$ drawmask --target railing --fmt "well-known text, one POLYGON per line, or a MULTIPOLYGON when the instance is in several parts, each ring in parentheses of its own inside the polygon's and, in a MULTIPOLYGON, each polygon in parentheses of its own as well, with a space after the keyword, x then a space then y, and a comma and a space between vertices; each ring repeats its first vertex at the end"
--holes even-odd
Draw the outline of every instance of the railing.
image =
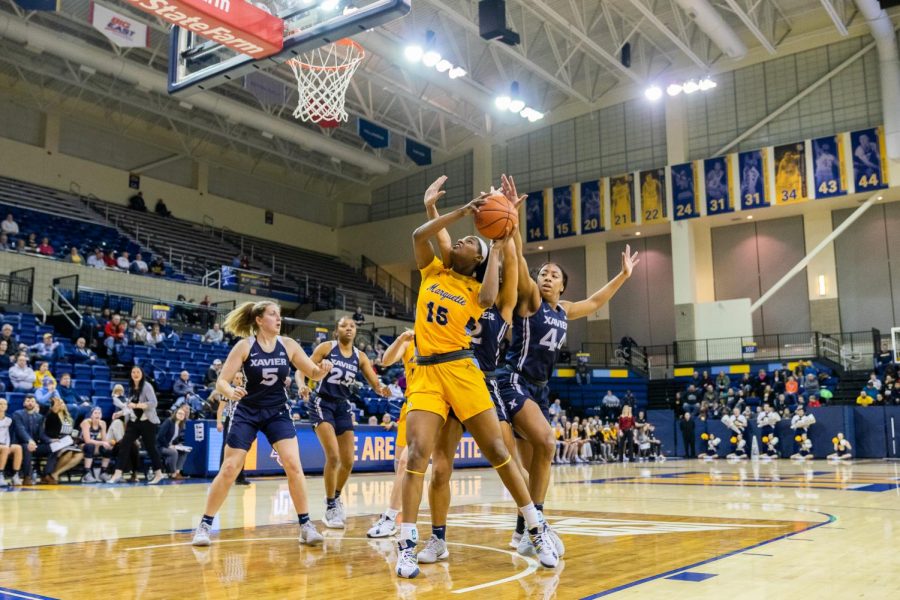
POLYGON ((55 279, 54 283, 51 287, 51 296, 50 301, 52 314, 60 314, 72 327, 74 331, 80 330, 83 323, 83 317, 81 313, 73 303, 69 300, 69 296, 74 299, 75 295, 75 291, 60 287, 58 283, 59 279, 55 279))
POLYGON ((30 307, 32 303, 35 270, 33 267, 10 272, 9 275, 0 275, 0 304, 24 306, 30 307))
POLYGON ((403 306, 407 312, 411 311, 415 304, 416 294, 414 290, 394 277, 376 263, 363 255, 360 262, 361 269, 360 270, 367 280, 383 290, 393 300, 403 306))

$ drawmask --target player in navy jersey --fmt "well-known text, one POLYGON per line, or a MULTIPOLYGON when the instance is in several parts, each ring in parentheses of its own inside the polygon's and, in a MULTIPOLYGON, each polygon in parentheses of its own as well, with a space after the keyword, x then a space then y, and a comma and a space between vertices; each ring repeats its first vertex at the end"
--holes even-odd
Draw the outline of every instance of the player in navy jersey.
MULTIPOLYGON (((508 241, 503 253, 501 285, 494 305, 484 310, 480 318, 471 328, 472 348, 476 362, 483 373, 488 390, 496 408, 505 444, 517 465, 518 461, 514 437, 499 395, 494 373, 497 368, 501 343, 507 332, 516 303, 517 279, 517 260, 512 244, 508 241)), ((441 430, 432 455, 432 473, 428 493, 432 524, 432 535, 423 550, 418 553, 418 562, 426 564, 446 560, 449 556, 446 540, 446 524, 451 499, 450 480, 452 475, 454 456, 463 433, 462 425, 452 412, 441 430)), ((448 263, 452 242, 449 234, 444 228, 436 236, 442 259, 448 263)), ((435 206, 437 198, 426 196, 425 202, 428 219, 434 219, 440 216, 435 206)))
MULTIPOLYGON (((541 266, 536 280, 531 277, 523 254, 521 236, 514 236, 518 265, 518 299, 512 322, 512 342, 497 380, 507 415, 517 433, 527 441, 520 446, 522 465, 528 471, 530 492, 536 507, 541 511, 549 483, 550 471, 556 447, 556 439, 549 422, 549 389, 547 384, 553 372, 560 350, 565 344, 568 321, 586 317, 603 307, 630 276, 634 267, 639 261, 628 245, 622 256, 622 271, 588 299, 575 302, 559 299, 567 285, 567 275, 557 263, 546 263, 541 266)), ((512 542, 523 555, 529 553, 530 536, 524 535, 524 523, 520 515, 512 542)), ((510 201, 519 201, 513 178, 503 177, 502 191, 510 201)), ((554 536, 559 555, 564 554, 561 542, 554 536)))
POLYGON ((344 316, 337 322, 334 334, 336 339, 320 343, 313 352, 311 358, 314 363, 318 364, 327 359, 332 365, 330 373, 321 381, 317 390, 311 393, 303 380, 302 373, 297 374, 301 396, 310 400, 310 419, 325 455, 325 463, 323 475, 326 497, 326 512, 323 521, 326 527, 340 529, 345 528, 345 517, 340 494, 352 471, 355 447, 352 414, 353 406, 350 400, 354 392, 353 388, 361 372, 376 392, 384 398, 391 394, 378 378, 368 357, 354 346, 358 324, 349 316, 344 316))
POLYGON ((224 460, 209 490, 205 510, 191 543, 196 546, 208 546, 214 516, 219 510, 244 463, 246 455, 259 432, 263 433, 276 452, 287 476, 289 491, 300 522, 300 543, 314 545, 321 543, 323 539, 309 519, 307 498, 296 432, 287 404, 286 382, 289 378, 292 366, 311 379, 321 381, 331 370, 332 364, 326 359, 317 366, 294 339, 280 336, 281 322, 280 306, 270 301, 243 303, 227 315, 224 325, 226 331, 243 338, 233 346, 219 374, 215 390, 229 401, 237 401, 226 443, 224 460), (245 387, 234 387, 231 383, 236 373, 242 369, 245 377, 245 387))

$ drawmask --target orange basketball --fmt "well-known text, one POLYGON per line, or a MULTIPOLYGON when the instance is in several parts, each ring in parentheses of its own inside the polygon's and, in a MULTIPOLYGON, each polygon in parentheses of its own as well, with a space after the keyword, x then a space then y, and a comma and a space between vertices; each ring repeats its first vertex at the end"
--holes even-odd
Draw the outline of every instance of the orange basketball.
POLYGON ((482 236, 494 240, 501 239, 506 236, 509 232, 518 222, 518 212, 502 193, 495 193, 488 196, 486 201, 475 215, 475 225, 482 236))

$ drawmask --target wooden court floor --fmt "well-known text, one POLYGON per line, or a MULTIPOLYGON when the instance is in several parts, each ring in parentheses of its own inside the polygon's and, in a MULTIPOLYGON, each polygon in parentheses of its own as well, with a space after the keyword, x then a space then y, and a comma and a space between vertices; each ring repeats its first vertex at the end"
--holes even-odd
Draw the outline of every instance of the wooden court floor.
MULTIPOLYGON (((389 498, 390 480, 386 475, 354 475, 343 495, 350 519, 346 531, 327 530, 325 546, 310 549, 296 543, 296 521, 283 479, 257 479, 252 487, 234 489, 216 523, 215 543, 207 550, 190 547, 190 531, 198 522, 207 482, 108 486, 59 485, 0 492, 0 599, 59 598, 492 598, 590 598, 602 596, 680 598, 900 598, 900 464, 869 461, 837 465, 819 461, 811 463, 734 464, 672 461, 664 463, 554 468, 546 515, 566 544, 566 554, 557 570, 546 570, 507 547, 514 523, 513 505, 491 470, 464 470, 454 474, 454 504, 448 525, 449 561, 425 566, 417 580, 398 580, 392 572, 395 557, 393 540, 368 540, 364 533, 389 498)), ((321 477, 309 478, 314 519, 323 513, 321 477)), ((427 510, 420 524, 420 536, 429 534, 427 510)))

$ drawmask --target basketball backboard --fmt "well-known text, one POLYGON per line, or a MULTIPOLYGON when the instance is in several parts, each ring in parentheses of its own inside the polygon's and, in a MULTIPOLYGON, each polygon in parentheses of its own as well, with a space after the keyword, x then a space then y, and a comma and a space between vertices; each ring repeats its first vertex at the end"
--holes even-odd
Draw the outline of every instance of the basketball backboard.
MULTIPOLYGON (((284 20, 284 40, 282 49, 277 53, 262 59, 257 59, 199 35, 187 28, 174 26, 171 35, 168 90, 172 94, 187 94, 193 91, 207 90, 254 71, 269 69, 316 47, 369 30, 403 16, 411 10, 411 0, 252 0, 251 4, 284 20)), ((230 0, 231 2, 243 2, 247 0, 230 0)), ((218 4, 229 0, 215 0, 218 4)))

